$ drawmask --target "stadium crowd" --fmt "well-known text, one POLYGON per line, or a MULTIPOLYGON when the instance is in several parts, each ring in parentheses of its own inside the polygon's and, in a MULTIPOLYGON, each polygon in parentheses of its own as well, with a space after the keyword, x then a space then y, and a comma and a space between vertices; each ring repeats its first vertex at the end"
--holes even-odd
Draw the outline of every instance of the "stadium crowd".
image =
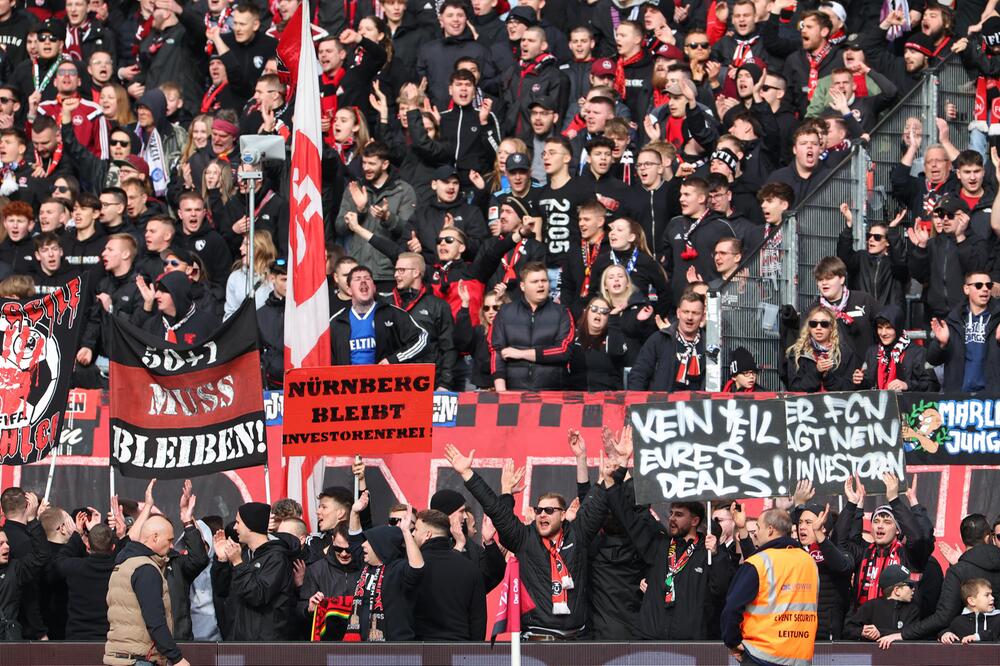
POLYGON ((745 613, 761 585, 752 557, 762 553, 776 559, 783 550, 805 551, 814 580, 810 602, 815 640, 874 641, 886 649, 899 640, 996 641, 999 635, 991 586, 1000 583, 1000 523, 974 513, 961 520, 961 549, 934 540, 934 517, 918 502, 914 475, 904 493, 896 476, 887 473, 877 491, 886 500, 866 517, 866 489, 858 478, 845 482, 842 509, 817 501, 811 483, 800 480, 790 497, 773 498, 771 507, 754 517, 741 501, 717 503, 708 516, 703 502, 673 502, 661 518, 647 506, 636 506, 631 471, 632 437, 629 427, 617 435, 605 429, 596 483, 591 482, 587 444, 577 431, 568 431, 568 446, 576 460, 577 497, 571 499, 550 491, 538 494, 524 518, 514 513, 526 471, 507 460, 495 489, 475 469, 474 453, 447 446, 445 453, 465 490, 438 489, 424 511, 400 503, 378 517, 371 514, 364 462, 354 464, 358 495, 344 487, 326 487, 315 500, 318 531, 310 534, 299 503, 290 499, 242 504, 232 516, 199 515, 193 483, 185 481, 178 506, 181 525, 176 526, 158 509, 178 499, 155 496, 155 478, 141 501, 113 497, 107 514, 89 506, 66 511, 19 487, 8 487, 0 496, 5 523, 0 532, 0 617, 4 617, 1 639, 106 640, 105 664, 184 663, 180 641, 364 640, 482 641, 487 633, 487 594, 503 580, 509 554, 519 558, 523 585, 535 607, 524 615, 523 636, 531 640, 722 640, 735 651, 752 644, 745 613), (933 553, 936 545, 949 565, 945 573, 933 553))
MULTIPOLYGON (((957 122, 955 105, 942 101, 937 144, 925 146, 920 118, 909 124, 891 188, 900 212, 891 223, 869 225, 864 249, 854 250, 850 208, 841 239, 814 271, 821 297, 802 317, 789 306, 780 313, 786 351, 780 373, 787 389, 984 390, 1000 387, 995 241, 998 237, 994 103, 1000 23, 992 2, 776 2, 748 0, 679 3, 551 0, 418 2, 349 0, 313 4, 310 18, 320 67, 323 188, 332 352, 334 363, 434 362, 438 387, 456 390, 685 390, 705 388, 705 292, 746 274, 741 261, 781 246, 782 220, 928 71, 950 57, 962 60, 980 95, 968 147, 952 144, 948 126, 957 122), (905 331, 930 328, 926 347, 911 341, 905 331), (920 308, 907 307, 908 292, 920 291, 920 308)), ((123 317, 168 341, 187 345, 206 338, 254 292, 266 387, 282 386, 289 174, 283 162, 263 162, 264 180, 243 180, 239 137, 255 133, 291 137, 294 82, 278 54, 297 36, 284 34, 298 2, 39 0, 26 7, 0 0, 0 217, 0 296, 22 299, 51 291, 75 274, 88 274, 89 314, 76 358, 75 384, 87 388, 106 386, 108 317, 123 317)), ((745 347, 722 349, 727 391, 754 390, 759 362, 745 347)))

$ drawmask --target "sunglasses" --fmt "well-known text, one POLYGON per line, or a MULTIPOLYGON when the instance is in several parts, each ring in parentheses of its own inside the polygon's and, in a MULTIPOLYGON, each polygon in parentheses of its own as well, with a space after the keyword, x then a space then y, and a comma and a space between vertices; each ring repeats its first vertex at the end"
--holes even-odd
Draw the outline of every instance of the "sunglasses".
POLYGON ((111 139, 109 144, 113 146, 124 147, 129 147, 131 144, 130 140, 127 139, 123 140, 119 140, 111 139))
POLYGON ((350 547, 340 547, 342 546, 331 545, 331 550, 336 554, 350 553, 350 547))
POLYGON ((8 104, 13 102, 17 100, 11 97, 6 97, 0 96, 0 104, 8 104))
POLYGON ((393 526, 397 526, 402 523, 402 519, 398 517, 389 517, 388 520, 388 524, 393 526))
POLYGON ((593 305, 589 307, 590 312, 597 314, 606 315, 610 314, 610 308, 593 305))
POLYGON ((810 328, 820 328, 827 329, 831 327, 831 322, 828 320, 809 320, 808 324, 810 328))
POLYGON ((483 310, 486 311, 499 311, 499 310, 501 306, 498 304, 496 305, 483 305, 483 310))
POLYGON ((970 286, 977 290, 981 290, 984 288, 990 290, 992 290, 994 283, 991 281, 984 282, 979 281, 975 282, 966 283, 967 286, 970 286))
POLYGON ((557 507, 534 507, 535 514, 539 514, 552 515, 558 511, 564 511, 564 509, 557 507))
POLYGON ((698 49, 707 49, 711 46, 709 42, 694 42, 685 44, 685 48, 698 49))
POLYGON ((780 88, 776 86, 772 86, 765 84, 761 87, 761 92, 767 92, 773 90, 781 90, 780 88))
POLYGON ((182 262, 177 259, 169 259, 164 262, 165 264, 176 268, 176 267, 180 267, 182 262))
POLYGON ((56 36, 49 33, 42 33, 37 35, 38 41, 43 43, 52 42, 56 42, 60 41, 56 36))
POLYGON ((935 215, 943 219, 954 219, 956 213, 947 212, 939 209, 939 210, 934 211, 935 215))
POLYGON ((446 244, 450 245, 455 243, 457 239, 452 236, 446 236, 444 237, 440 237, 436 240, 438 244, 446 244))
POLYGON ((881 241, 886 238, 886 234, 872 233, 868 233, 867 238, 877 241, 881 241))
POLYGON ((59 192, 62 193, 66 193, 70 192, 70 188, 68 186, 62 185, 55 185, 57 186, 53 186, 53 191, 59 192))

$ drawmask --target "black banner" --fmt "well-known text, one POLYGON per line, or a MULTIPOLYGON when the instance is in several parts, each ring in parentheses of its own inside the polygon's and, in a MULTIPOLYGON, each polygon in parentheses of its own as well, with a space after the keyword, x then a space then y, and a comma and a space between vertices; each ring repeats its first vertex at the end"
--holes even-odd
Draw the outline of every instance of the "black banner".
POLYGON ((904 479, 905 463, 898 407, 893 392, 832 393, 779 399, 751 399, 719 398, 630 406, 628 419, 633 428, 636 500, 641 504, 660 502, 772 497, 790 494, 797 480, 810 479, 819 493, 838 493, 847 477, 856 474, 864 481, 881 479, 886 470, 904 479))
POLYGON ((17 465, 31 463, 44 458, 58 441, 77 351, 79 336, 84 325, 85 309, 82 304, 83 278, 75 277, 66 284, 39 298, 23 301, 0 299, 0 464, 17 465))
POLYGON ((1000 463, 1000 397, 958 393, 945 394, 931 393, 900 393, 898 398, 902 424, 902 435, 908 463, 914 465, 996 465, 1000 463))
POLYGON ((837 494, 842 492, 844 482, 856 473, 863 482, 874 481, 877 487, 886 471, 895 473, 900 479, 904 478, 906 459, 900 441, 900 421, 895 392, 886 391, 865 391, 845 393, 827 393, 785 398, 786 424, 790 466, 789 477, 798 480, 809 480, 818 494, 837 494))
POLYGON ((111 318, 112 351, 110 381, 111 459, 123 475, 147 478, 184 478, 267 463, 267 449, 254 303, 248 300, 208 341, 192 346, 182 346, 160 340, 116 317, 111 318))
POLYGON ((629 409, 628 421, 633 428, 635 488, 637 502, 644 504, 665 501, 707 500, 730 498, 759 498, 788 494, 793 489, 787 480, 784 406, 781 400, 705 399, 656 404, 633 405, 629 409))

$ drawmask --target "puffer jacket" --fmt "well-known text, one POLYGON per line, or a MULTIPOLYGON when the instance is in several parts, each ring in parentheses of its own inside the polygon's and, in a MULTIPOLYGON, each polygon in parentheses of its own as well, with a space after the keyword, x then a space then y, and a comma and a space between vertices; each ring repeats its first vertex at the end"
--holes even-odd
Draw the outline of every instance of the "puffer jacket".
POLYGON ((566 377, 567 365, 572 353, 572 344, 575 337, 575 326, 568 309, 548 300, 540 304, 534 311, 523 297, 501 307, 492 326, 489 340, 491 357, 491 369, 494 379, 505 379, 509 390, 551 390, 563 388, 566 377), (507 347, 536 350, 536 362, 503 359, 501 351, 507 347))

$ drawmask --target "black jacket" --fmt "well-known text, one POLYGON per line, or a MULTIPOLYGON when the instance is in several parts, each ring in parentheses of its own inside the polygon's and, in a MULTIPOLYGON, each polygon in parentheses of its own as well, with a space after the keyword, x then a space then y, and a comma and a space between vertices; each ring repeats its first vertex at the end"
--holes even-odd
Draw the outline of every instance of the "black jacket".
POLYGON ((458 169, 461 182, 465 186, 469 184, 468 174, 469 170, 475 170, 481 174, 487 173, 492 170, 495 160, 495 153, 501 141, 502 136, 499 123, 492 113, 485 124, 480 123, 479 112, 471 103, 464 107, 452 106, 441 112, 440 117, 439 140, 447 146, 452 158, 451 162, 458 169))
POLYGON ((811 354, 802 355, 797 361, 788 353, 782 357, 780 372, 789 391, 812 393, 822 391, 848 391, 854 388, 853 373, 859 366, 860 361, 853 351, 852 347, 841 338, 840 348, 841 358, 840 363, 823 374, 818 370, 816 360, 811 354))
MULTIPOLYGON (((872 551, 880 558, 888 553, 889 546, 877 546, 864 541, 860 533, 853 528, 858 508, 853 502, 845 501, 833 532, 833 537, 838 547, 848 553, 854 562, 855 570, 855 582, 852 591, 852 610, 857 607, 855 601, 860 582, 867 572, 861 571, 862 564, 868 553, 872 551)), ((927 544, 926 534, 919 528, 907 503, 898 497, 889 503, 899 527, 898 540, 903 541, 899 550, 900 564, 912 571, 922 571, 930 554, 927 544)))
MULTIPOLYGON (((5 530, 10 540, 13 525, 21 526, 19 532, 29 540, 22 554, 15 558, 13 546, 11 550, 11 558, 7 565, 0 565, 0 616, 12 622, 17 622, 25 609, 22 602, 26 594, 37 594, 37 592, 32 592, 38 577, 47 564, 50 553, 43 528, 38 521, 33 521, 26 526, 8 521, 5 530)), ((18 624, 18 630, 27 629, 18 624)))
POLYGON ((584 348, 578 336, 572 347, 569 368, 570 375, 566 382, 569 390, 592 392, 603 391, 619 391, 623 389, 624 353, 613 354, 607 335, 601 344, 592 348, 584 348))
POLYGON ((411 185, 417 198, 418 212, 425 205, 430 204, 437 199, 430 185, 434 170, 440 166, 449 164, 454 158, 454 154, 446 143, 431 138, 424 127, 420 109, 412 109, 407 112, 407 129, 403 128, 401 123, 395 117, 384 124, 380 123, 375 130, 378 137, 387 144, 390 150, 390 159, 395 169, 394 176, 411 185))
MULTIPOLYGON (((639 585, 648 567, 622 527, 611 516, 591 543, 589 549, 591 588, 590 616, 588 623, 587 638, 602 641, 625 641, 637 638, 638 616, 642 601, 642 594, 639 585)), ((578 497, 584 487, 589 493, 589 484, 578 484, 578 497)))
POLYGON ((717 621, 734 568, 732 559, 720 552, 708 563, 708 553, 704 546, 704 535, 700 535, 687 563, 674 577, 674 601, 669 605, 665 603, 665 575, 670 547, 674 542, 678 553, 682 553, 690 546, 690 541, 677 536, 671 537, 649 512, 647 507, 636 506, 634 487, 631 481, 616 483, 609 492, 609 505, 615 518, 625 527, 636 549, 649 569, 646 575, 647 587, 638 616, 637 637, 646 640, 704 640, 715 637, 709 635, 708 627, 717 621))
POLYGON ((501 308, 494 321, 489 341, 491 352, 491 368, 494 379, 505 379, 509 390, 550 390, 563 388, 576 327, 568 310, 548 299, 533 310, 523 296, 501 308), (504 360, 500 351, 507 347, 522 349, 535 349, 536 361, 504 360))
MULTIPOLYGON (((930 344, 927 350, 927 360, 932 366, 944 365, 942 390, 946 392, 963 391, 966 365, 965 356, 965 339, 969 310, 967 302, 959 305, 949 312, 945 322, 949 330, 948 344, 942 347, 934 335, 930 335, 930 344)), ((1000 344, 995 337, 1000 320, 1000 303, 991 301, 987 310, 989 315, 986 327, 985 343, 986 349, 984 372, 987 392, 1000 391, 1000 344)))
POLYGON ((182 287, 175 292, 171 292, 177 312, 176 316, 170 317, 155 311, 151 314, 143 311, 135 316, 139 319, 145 317, 142 324, 143 329, 161 339, 166 339, 168 324, 176 327, 174 331, 177 343, 181 345, 191 345, 202 342, 212 335, 219 327, 221 323, 217 315, 203 310, 193 304, 190 283, 185 291, 182 287), (184 321, 193 307, 193 313, 184 321))
POLYGON ((194 640, 190 610, 190 587, 194 580, 209 564, 209 555, 197 526, 185 527, 183 534, 184 552, 171 548, 168 554, 164 575, 167 580, 173 617, 173 635, 176 640, 194 640))
POLYGON ((816 561, 819 576, 817 640, 837 640, 841 639, 845 616, 850 604, 850 586, 855 564, 853 559, 830 538, 825 538, 816 552, 807 549, 816 561))
MULTIPOLYGON (((873 296, 866 292, 849 290, 846 302, 841 298, 843 305, 841 309, 845 316, 837 319, 841 342, 850 345, 855 357, 861 360, 875 341, 875 333, 874 320, 881 310, 880 305, 873 296), (848 322, 846 317, 850 317, 850 322, 848 322)), ((819 297, 810 305, 810 309, 821 304, 819 297)), ((896 331, 903 331, 901 327, 896 331)))
POLYGON ((214 230, 206 218, 197 231, 189 235, 183 232, 177 233, 174 238, 174 243, 180 247, 196 253, 203 260, 209 278, 213 285, 218 286, 224 289, 229 276, 233 258, 227 245, 220 234, 214 230))
POLYGON ((677 366, 676 326, 669 329, 652 334, 642 346, 629 374, 627 382, 627 390, 667 392, 678 390, 702 390, 705 384, 706 364, 704 339, 700 338, 696 346, 701 373, 697 376, 688 376, 686 386, 676 384, 677 366))
POLYGON ((464 485, 482 506, 484 513, 490 517, 496 527, 499 542, 519 557, 523 584, 536 605, 532 611, 523 616, 522 627, 527 630, 534 628, 548 629, 565 632, 581 629, 587 621, 588 609, 588 592, 590 588, 587 548, 604 522, 607 513, 606 492, 602 487, 595 487, 581 504, 575 520, 563 523, 563 543, 560 553, 575 586, 567 591, 568 614, 555 615, 552 611, 552 582, 549 552, 533 523, 525 525, 495 493, 477 472, 464 485))
POLYGON ((292 576, 292 554, 285 542, 276 538, 265 543, 254 551, 248 551, 240 564, 232 569, 230 597, 234 597, 232 640, 245 641, 283 641, 293 637, 291 633, 295 626, 292 620, 297 596, 292 576))
POLYGON ((258 329, 258 336, 260 343, 260 354, 262 371, 266 388, 279 389, 283 386, 284 364, 284 318, 285 298, 279 298, 272 292, 262 306, 256 310, 258 329))
POLYGON ((665 269, 669 276, 673 302, 679 302, 680 297, 688 284, 687 271, 690 266, 694 267, 704 280, 709 281, 720 277, 715 267, 713 256, 716 244, 723 238, 737 237, 737 233, 726 219, 714 212, 710 212, 693 231, 689 231, 695 222, 689 217, 680 214, 669 221, 665 229, 663 254, 665 259, 665 269), (690 260, 681 257, 688 243, 698 252, 694 259, 690 260))
MULTIPOLYGON (((381 526, 366 530, 361 534, 349 536, 352 547, 366 539, 384 565, 382 589, 384 620, 377 628, 382 632, 386 641, 406 641, 415 639, 414 622, 414 606, 420 602, 418 591, 426 567, 414 568, 410 565, 406 556, 404 540, 400 529, 395 526, 381 526)), ((360 601, 358 612, 361 640, 367 640, 371 621, 369 610, 371 606, 368 590, 360 601)), ((374 568, 366 564, 361 573, 362 578, 374 568)))
MULTIPOLYGON (((980 543, 963 552, 957 563, 948 568, 945 574, 940 596, 934 614, 905 628, 902 635, 905 640, 928 638, 933 639, 957 617, 961 615, 965 602, 961 590, 962 583, 973 578, 987 579, 993 586, 1000 586, 1000 548, 990 543, 980 543)), ((958 634, 960 639, 967 634, 958 634)))
POLYGON ((436 370, 435 385, 449 390, 459 390, 453 384, 455 366, 457 361, 457 353, 454 341, 454 321, 449 304, 433 294, 431 288, 425 286, 419 291, 411 289, 401 292, 395 288, 392 296, 395 306, 407 312, 416 324, 426 332, 427 342, 425 349, 414 361, 420 363, 434 363, 436 370))
MULTIPOLYGON (((375 317, 376 362, 386 359, 391 363, 413 363, 424 351, 427 345, 428 334, 406 312, 387 303, 377 301, 372 305, 375 311, 371 316, 375 317)), ((331 329, 332 363, 336 365, 351 365, 350 340, 351 336, 350 317, 351 305, 347 304, 331 316, 331 329)))
MULTIPOLYGON (((787 95, 800 116, 804 116, 810 99, 807 93, 810 67, 807 53, 802 47, 800 39, 785 39, 779 36, 781 21, 777 15, 772 14, 760 26, 761 36, 770 55, 780 58, 785 58, 782 71, 788 83, 787 95)), ((843 55, 840 45, 831 45, 830 49, 819 65, 818 71, 819 79, 829 75, 835 68, 843 67, 843 55)))
POLYGON ((433 41, 427 41, 420 47, 416 61, 417 77, 428 79, 427 92, 432 102, 442 113, 442 126, 446 113, 444 109, 448 108, 449 96, 448 91, 449 81, 455 62, 461 57, 472 57, 480 64, 481 80, 484 85, 492 83, 498 74, 488 48, 473 38, 471 30, 466 29, 464 33, 456 37, 441 36, 433 41))
POLYGON ((858 290, 872 295, 880 307, 892 304, 902 307, 905 302, 905 295, 909 286, 910 276, 906 258, 906 244, 898 226, 888 229, 889 249, 887 255, 872 255, 866 249, 854 250, 852 230, 846 226, 839 235, 837 245, 837 256, 847 264, 848 286, 852 291, 858 290))
MULTIPOLYGON (((145 85, 147 89, 151 90, 166 82, 176 82, 183 92, 184 106, 191 114, 199 111, 203 91, 202 80, 197 66, 200 56, 193 48, 193 40, 184 26, 179 23, 166 29, 161 33, 152 29, 139 46, 138 59, 142 67, 142 71, 136 80, 145 85)), ((232 82, 234 75, 227 62, 227 71, 232 82)), ((226 39, 232 39, 232 35, 226 35, 226 39)))
POLYGON ((405 246, 414 232, 422 247, 421 253, 427 265, 432 265, 438 260, 436 251, 438 235, 444 227, 446 216, 451 215, 455 227, 466 235, 466 250, 464 258, 471 261, 476 255, 482 243, 491 236, 481 211, 459 199, 451 203, 442 202, 436 198, 428 204, 417 208, 407 223, 407 228, 400 240, 400 245, 405 246))
POLYGON ((858 608, 847 619, 844 626, 843 639, 858 641, 863 640, 862 631, 865 625, 873 625, 878 629, 880 636, 886 636, 899 632, 907 632, 919 621, 919 605, 914 602, 901 602, 881 597, 867 602, 858 608))
POLYGON ((27 236, 23 239, 16 242, 8 237, 0 244, 0 262, 9 266, 12 273, 19 274, 30 274, 35 272, 36 261, 34 255, 34 245, 31 237, 27 236))
POLYGON ((987 614, 971 612, 966 609, 950 623, 948 629, 961 639, 971 635, 979 635, 979 641, 994 642, 1000 638, 1000 617, 995 613, 987 614))
POLYGON ((453 549, 450 536, 431 538, 420 547, 424 560, 423 574, 417 594, 419 601, 414 610, 414 630, 418 641, 480 641, 484 639, 486 628, 486 599, 482 574, 469 558, 453 549))
POLYGON ((555 106, 560 119, 564 119, 569 100, 569 80, 559 67, 559 62, 552 54, 544 53, 533 66, 522 67, 521 61, 515 63, 504 75, 505 101, 506 118, 504 126, 506 136, 515 135, 527 138, 531 134, 530 115, 530 106, 539 99, 549 99, 555 106))
MULTIPOLYGON (((230 33, 223 36, 223 41, 229 49, 221 58, 226 67, 229 84, 233 92, 240 100, 243 105, 252 97, 256 83, 260 76, 267 59, 274 56, 278 40, 268 36, 262 28, 254 36, 249 43, 243 44, 236 42, 235 34, 230 33)), ((200 92, 198 99, 200 104, 200 92)))
POLYGON ((353 596, 361 570, 361 565, 353 559, 349 565, 345 566, 338 561, 334 552, 331 548, 323 557, 308 564, 296 607, 297 615, 311 622, 312 618, 308 609, 309 605, 309 600, 317 591, 323 593, 325 597, 332 597, 353 596))
POLYGON ((943 317, 954 308, 966 302, 963 288, 965 275, 973 271, 989 272, 988 241, 972 234, 970 228, 969 235, 961 242, 957 242, 953 234, 942 234, 929 239, 924 249, 912 244, 909 248, 908 266, 911 276, 925 285, 924 299, 930 316, 943 317))
POLYGON ((87 272, 99 270, 101 262, 101 255, 108 239, 101 224, 95 222, 95 234, 84 240, 79 240, 74 232, 67 233, 62 236, 61 243, 64 254, 64 263, 72 268, 75 273, 81 275, 87 272))
POLYGON ((68 614, 65 639, 73 641, 88 641, 105 640, 108 631, 107 604, 108 583, 115 565, 115 555, 94 553, 88 555, 85 545, 78 534, 74 532, 69 542, 56 552, 53 566, 57 575, 65 579, 68 589, 68 614))

